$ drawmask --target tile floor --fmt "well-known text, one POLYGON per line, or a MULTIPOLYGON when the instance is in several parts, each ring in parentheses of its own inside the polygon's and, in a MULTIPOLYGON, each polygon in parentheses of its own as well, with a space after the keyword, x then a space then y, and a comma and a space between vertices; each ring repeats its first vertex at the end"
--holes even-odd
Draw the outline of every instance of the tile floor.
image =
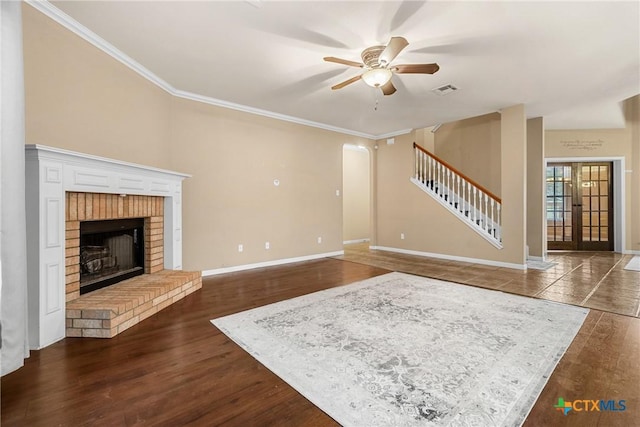
POLYGON ((429 277, 522 295, 565 303, 640 318, 640 271, 623 270, 633 256, 610 252, 550 252, 547 260, 557 264, 544 271, 530 269, 526 271, 461 262, 443 260, 369 249, 367 243, 345 245, 345 254, 336 258, 429 277))

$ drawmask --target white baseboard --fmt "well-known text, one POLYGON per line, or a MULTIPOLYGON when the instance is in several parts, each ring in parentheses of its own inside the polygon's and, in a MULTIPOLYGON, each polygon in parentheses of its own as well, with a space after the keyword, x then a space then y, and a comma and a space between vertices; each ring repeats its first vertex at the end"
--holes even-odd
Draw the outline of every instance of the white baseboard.
POLYGON ((624 250, 622 253, 624 254, 635 255, 640 255, 640 250, 624 250))
POLYGON ((541 257, 528 255, 527 257, 527 261, 528 260, 539 262, 544 262, 546 261, 544 257, 541 257))
POLYGON ((275 266, 292 263, 330 257, 343 255, 344 251, 339 251, 317 254, 305 256, 283 259, 262 262, 221 268, 202 271, 202 277, 247 270, 266 267, 275 266))
POLYGON ((419 256, 456 261, 465 262, 486 265, 498 267, 502 267, 520 270, 526 270, 527 268, 526 264, 522 264, 508 263, 490 260, 472 258, 435 253, 431 253, 404 249, 379 246, 371 246, 370 249, 373 249, 419 256))
POLYGON ((359 239, 343 241, 343 244, 350 244, 361 243, 370 242, 370 239, 368 238, 364 238, 366 239, 359 239))

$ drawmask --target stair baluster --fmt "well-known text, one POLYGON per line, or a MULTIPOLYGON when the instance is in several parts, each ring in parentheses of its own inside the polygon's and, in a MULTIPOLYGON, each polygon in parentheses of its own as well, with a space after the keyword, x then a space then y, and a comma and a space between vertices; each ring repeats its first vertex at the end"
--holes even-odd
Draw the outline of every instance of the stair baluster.
POLYGON ((414 143, 414 177, 412 181, 426 192, 432 196, 448 209, 498 248, 502 248, 501 225, 501 200, 483 187, 436 156, 414 143))

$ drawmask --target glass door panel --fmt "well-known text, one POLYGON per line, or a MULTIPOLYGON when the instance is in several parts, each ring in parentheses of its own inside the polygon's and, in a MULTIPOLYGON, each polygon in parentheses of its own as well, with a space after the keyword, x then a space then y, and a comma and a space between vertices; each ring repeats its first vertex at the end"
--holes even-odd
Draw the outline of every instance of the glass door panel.
POLYGON ((581 183, 582 197, 583 201, 582 206, 583 220, 582 225, 583 233, 583 249, 590 250, 612 250, 612 237, 610 234, 609 219, 612 211, 612 198, 609 197, 611 185, 611 163, 580 164, 582 182, 581 183))
POLYGON ((549 249, 586 250, 613 250, 612 227, 612 213, 613 200, 611 195, 612 189, 612 163, 558 163, 548 165, 546 175, 547 240, 549 249))
POLYGON ((573 236, 573 199, 572 180, 573 172, 570 164, 555 164, 547 167, 546 176, 546 198, 547 220, 547 237, 550 249, 574 249, 573 236))

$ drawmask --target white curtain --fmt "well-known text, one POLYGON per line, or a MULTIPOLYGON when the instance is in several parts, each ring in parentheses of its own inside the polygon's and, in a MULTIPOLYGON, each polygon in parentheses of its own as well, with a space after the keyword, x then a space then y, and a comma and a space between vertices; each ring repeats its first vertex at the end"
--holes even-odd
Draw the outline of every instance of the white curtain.
POLYGON ((17 1, 0 1, 1 43, 0 72, 0 216, 0 325, 1 341, 0 368, 2 376, 23 366, 25 358, 29 356, 27 321, 27 284, 25 198, 25 147, 24 91, 21 2, 17 1))

